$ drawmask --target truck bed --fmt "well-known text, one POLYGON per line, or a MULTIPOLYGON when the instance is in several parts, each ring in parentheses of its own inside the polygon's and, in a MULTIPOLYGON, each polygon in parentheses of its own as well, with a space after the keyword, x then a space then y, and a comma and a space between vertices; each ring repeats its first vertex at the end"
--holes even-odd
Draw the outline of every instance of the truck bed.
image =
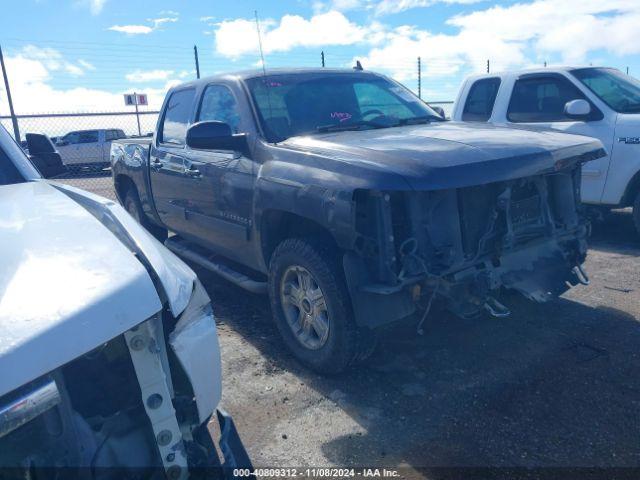
POLYGON ((113 169, 116 164, 121 162, 121 165, 125 165, 129 167, 140 167, 146 162, 149 156, 149 148, 153 139, 152 137, 133 137, 122 139, 114 140, 111 145, 110 158, 110 162, 113 169))

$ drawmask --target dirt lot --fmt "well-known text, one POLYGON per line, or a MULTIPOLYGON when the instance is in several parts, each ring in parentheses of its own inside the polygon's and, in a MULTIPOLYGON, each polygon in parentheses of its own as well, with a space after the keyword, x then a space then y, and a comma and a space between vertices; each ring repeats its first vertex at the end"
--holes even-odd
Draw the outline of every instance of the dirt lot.
POLYGON ((461 320, 440 312, 429 317, 423 337, 417 335, 413 324, 401 326, 386 335, 369 363, 335 378, 322 378, 302 368, 284 350, 272 323, 267 300, 248 294, 206 272, 199 272, 212 298, 219 325, 224 367, 224 406, 234 417, 256 467, 330 466, 403 466, 404 474, 418 468, 430 478, 442 478, 437 467, 463 466, 542 467, 640 467, 640 258, 640 243, 635 238, 628 211, 616 214, 596 229, 586 267, 593 281, 589 287, 577 287, 552 304, 538 305, 520 301, 511 304, 514 312, 510 319, 461 320))
MULTIPOLYGON (((429 478, 446 478, 440 467, 640 467, 640 241, 636 239, 629 212, 617 212, 595 229, 586 269, 593 280, 589 287, 577 287, 552 304, 538 305, 516 300, 510 304, 514 314, 508 319, 461 320, 439 311, 429 316, 423 337, 416 335, 414 323, 399 326, 386 334, 370 362, 339 377, 324 378, 308 372, 285 352, 272 321, 267 300, 247 293, 202 270, 198 271, 214 302, 223 353, 224 375, 224 407, 232 414, 256 467, 346 466, 363 467, 401 467, 403 476, 425 475, 429 478)), ((110 177, 76 180, 78 186, 112 197, 110 177)))

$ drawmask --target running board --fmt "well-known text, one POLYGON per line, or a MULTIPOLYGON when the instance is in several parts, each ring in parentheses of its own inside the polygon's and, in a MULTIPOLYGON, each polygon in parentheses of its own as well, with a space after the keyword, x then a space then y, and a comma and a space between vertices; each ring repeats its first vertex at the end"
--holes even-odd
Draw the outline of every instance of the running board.
POLYGON ((267 283, 254 280, 247 276, 233 269, 228 266, 214 261, 206 255, 204 249, 185 240, 179 237, 175 236, 165 240, 165 246, 177 255, 193 262, 208 270, 213 272, 225 279, 246 290, 256 294, 267 294, 267 283))

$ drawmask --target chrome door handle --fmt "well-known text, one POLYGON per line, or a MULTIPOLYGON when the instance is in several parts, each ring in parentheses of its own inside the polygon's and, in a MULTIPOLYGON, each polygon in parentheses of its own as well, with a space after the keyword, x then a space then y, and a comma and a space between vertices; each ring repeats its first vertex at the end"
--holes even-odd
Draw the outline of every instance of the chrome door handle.
POLYGON ((193 178, 198 178, 202 176, 200 171, 197 169, 185 169, 184 174, 185 172, 185 175, 190 177, 193 178))
POLYGON ((161 169, 163 165, 160 161, 156 159, 150 163, 150 167, 157 171, 161 169))

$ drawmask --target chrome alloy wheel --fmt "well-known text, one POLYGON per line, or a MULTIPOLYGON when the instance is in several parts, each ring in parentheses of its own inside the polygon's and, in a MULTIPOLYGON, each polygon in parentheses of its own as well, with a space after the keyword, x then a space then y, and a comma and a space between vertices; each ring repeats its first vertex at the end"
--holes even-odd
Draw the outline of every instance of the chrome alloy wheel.
POLYGON ((326 342, 328 338, 330 325, 327 307, 324 295, 316 280, 308 270, 301 266, 294 265, 287 268, 282 277, 280 285, 280 295, 283 311, 288 324, 297 340, 305 347, 312 350, 320 349, 326 342))

